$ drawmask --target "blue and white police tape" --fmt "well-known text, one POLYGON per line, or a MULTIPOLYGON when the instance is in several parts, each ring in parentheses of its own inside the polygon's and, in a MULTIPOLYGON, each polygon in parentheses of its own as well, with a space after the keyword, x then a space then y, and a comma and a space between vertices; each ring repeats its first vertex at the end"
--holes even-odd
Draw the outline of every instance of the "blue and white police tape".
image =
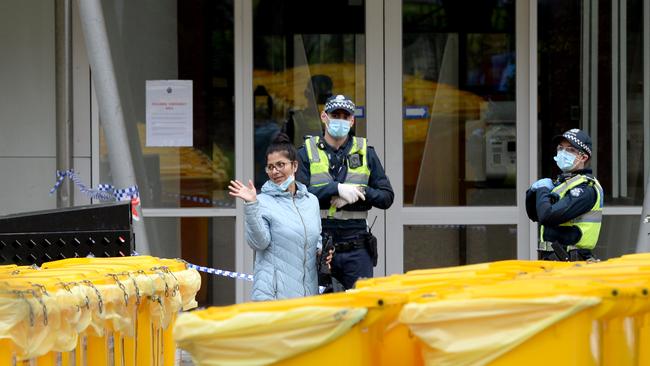
POLYGON ((195 265, 188 262, 187 266, 198 271, 210 274, 233 278, 238 279, 249 281, 253 281, 253 275, 244 273, 240 273, 232 271, 230 271, 195 265))
MULTIPOLYGON (((199 266, 188 262, 184 260, 181 260, 185 262, 188 268, 191 268, 201 272, 227 277, 249 281, 253 281, 253 275, 249 274, 235 272, 233 271, 229 271, 213 268, 203 266, 199 266)), ((139 253, 135 251, 132 251, 132 256, 139 256, 139 253)))
MULTIPOLYGON (((210 274, 217 275, 249 281, 253 281, 253 275, 249 274, 227 271, 222 270, 208 267, 200 266, 189 263, 187 263, 188 268, 191 268, 201 272, 204 272, 210 274)), ((323 286, 319 286, 319 294, 322 294, 326 288, 323 286)))
MULTIPOLYGON (((249 274, 236 272, 201 266, 196 265, 183 260, 187 265, 188 268, 194 269, 200 272, 232 278, 237 279, 249 281, 253 281, 253 275, 249 274)), ((322 294, 326 288, 323 286, 319 286, 319 294, 322 294)), ((138 256, 139 254, 134 251, 132 253, 133 256, 138 256)))
POLYGON ((101 201, 117 201, 130 200, 135 198, 139 198, 139 192, 137 186, 133 186, 122 189, 117 189, 113 186, 109 184, 99 184, 97 189, 89 188, 73 170, 60 171, 56 171, 57 180, 50 192, 51 195, 59 188, 65 178, 68 177, 79 189, 82 193, 86 194, 89 198, 101 201))

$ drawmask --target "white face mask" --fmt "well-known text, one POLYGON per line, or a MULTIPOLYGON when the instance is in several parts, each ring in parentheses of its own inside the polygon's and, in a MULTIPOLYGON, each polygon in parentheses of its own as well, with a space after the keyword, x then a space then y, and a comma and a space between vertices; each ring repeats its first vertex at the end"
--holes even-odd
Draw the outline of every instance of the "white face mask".
POLYGON ((557 154, 554 158, 558 167, 564 172, 568 172, 572 170, 576 162, 577 156, 568 152, 563 150, 557 152, 557 154))
POLYGON ((327 128, 328 133, 335 138, 341 138, 347 136, 350 130, 351 126, 350 121, 343 119, 337 119, 329 118, 329 122, 327 128))
POLYGON ((281 183, 277 184, 272 181, 270 183, 278 189, 282 191, 286 191, 289 187, 295 180, 295 178, 293 174, 292 174, 284 181, 281 183))

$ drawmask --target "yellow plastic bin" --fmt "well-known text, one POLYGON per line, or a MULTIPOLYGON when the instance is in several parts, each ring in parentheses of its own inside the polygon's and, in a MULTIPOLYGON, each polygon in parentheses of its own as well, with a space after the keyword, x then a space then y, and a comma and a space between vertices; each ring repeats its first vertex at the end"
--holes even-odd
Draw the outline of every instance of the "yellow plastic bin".
MULTIPOLYGON (((349 292, 289 300, 240 304, 227 307, 214 307, 204 310, 181 314, 176 323, 174 335, 179 347, 189 352, 197 365, 240 365, 244 364, 267 365, 369 365, 387 364, 382 358, 380 343, 385 341, 384 334, 387 328, 394 324, 406 297, 402 294, 353 292, 349 292)), ((411 363, 407 358, 414 352, 405 352, 404 361, 411 363)))
POLYGON ((648 332, 648 314, 650 307, 649 291, 650 287, 650 267, 646 261, 637 256, 632 260, 617 260, 592 264, 583 268, 560 271, 556 273, 547 273, 536 277, 541 278, 561 278, 565 281, 572 281, 578 279, 589 279, 614 286, 623 294, 632 293, 632 298, 625 301, 619 296, 618 306, 612 308, 605 314, 598 315, 596 332, 599 343, 599 359, 604 364, 629 365, 643 364, 650 357, 647 345, 650 338, 648 332))
POLYGON ((120 365, 136 365, 135 339, 138 339, 137 365, 173 364, 175 351, 171 324, 179 310, 195 307, 194 297, 200 286, 200 277, 195 270, 186 268, 186 262, 144 256, 123 258, 75 258, 46 263, 42 267, 28 266, 0 266, 0 283, 3 287, 0 296, 0 319, 4 326, 0 335, 0 363, 35 362, 40 365, 54 365, 59 358, 62 365, 87 363, 98 366, 112 364, 109 343, 113 338, 113 360, 120 365))
MULTIPOLYGON (((615 354, 622 360, 627 356, 602 349, 603 342, 593 344, 591 335, 598 334, 598 321, 616 319, 622 315, 632 315, 642 308, 633 306, 639 299, 640 292, 638 286, 618 287, 587 279, 570 281, 549 278, 544 280, 530 279, 520 279, 489 285, 470 287, 461 292, 452 292, 433 299, 422 298, 405 305, 399 319, 426 345, 423 349, 424 364, 474 364, 507 365, 516 364, 539 365, 580 365, 603 364, 615 354)), ((621 334, 614 330, 612 334, 621 334)))

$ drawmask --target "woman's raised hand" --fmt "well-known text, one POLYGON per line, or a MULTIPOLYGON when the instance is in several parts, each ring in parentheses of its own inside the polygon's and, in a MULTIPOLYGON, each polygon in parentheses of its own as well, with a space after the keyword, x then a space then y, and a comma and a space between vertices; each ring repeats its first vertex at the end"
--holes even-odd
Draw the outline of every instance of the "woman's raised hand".
POLYGON ((256 202, 256 190, 252 181, 250 179, 247 187, 241 182, 237 180, 231 180, 229 186, 229 194, 232 196, 241 198, 247 202, 256 202))

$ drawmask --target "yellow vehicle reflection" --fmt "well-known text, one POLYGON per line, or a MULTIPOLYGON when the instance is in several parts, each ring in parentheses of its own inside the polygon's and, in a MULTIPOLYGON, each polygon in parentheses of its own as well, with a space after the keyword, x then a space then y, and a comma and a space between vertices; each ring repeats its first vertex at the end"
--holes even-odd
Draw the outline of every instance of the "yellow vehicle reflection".
MULTIPOLYGON (((403 107, 415 106, 423 108, 424 113, 419 118, 403 117, 401 123, 403 127, 404 185, 406 201, 413 200, 423 161, 427 139, 434 145, 443 150, 443 155, 450 158, 459 155, 458 151, 466 121, 481 121, 481 110, 485 109, 486 101, 483 97, 447 84, 437 83, 417 75, 405 75, 403 81, 403 107)), ((273 118, 282 127, 293 110, 301 118, 302 128, 295 139, 296 145, 301 145, 301 132, 320 133, 320 112, 323 106, 315 102, 316 97, 306 92, 314 75, 325 75, 332 80, 332 92, 345 94, 351 97, 363 108, 365 101, 365 66, 350 63, 320 64, 300 66, 277 72, 266 70, 254 70, 254 89, 263 86, 267 91, 273 101, 273 118)), ((365 136, 366 122, 373 126, 373 121, 367 121, 363 118, 357 118, 357 135, 365 136)), ((481 128, 480 123, 472 123, 469 128, 481 128)), ((398 121, 386 121, 387 125, 398 121)), ((453 169, 458 170, 460 166, 456 165, 453 169)))

